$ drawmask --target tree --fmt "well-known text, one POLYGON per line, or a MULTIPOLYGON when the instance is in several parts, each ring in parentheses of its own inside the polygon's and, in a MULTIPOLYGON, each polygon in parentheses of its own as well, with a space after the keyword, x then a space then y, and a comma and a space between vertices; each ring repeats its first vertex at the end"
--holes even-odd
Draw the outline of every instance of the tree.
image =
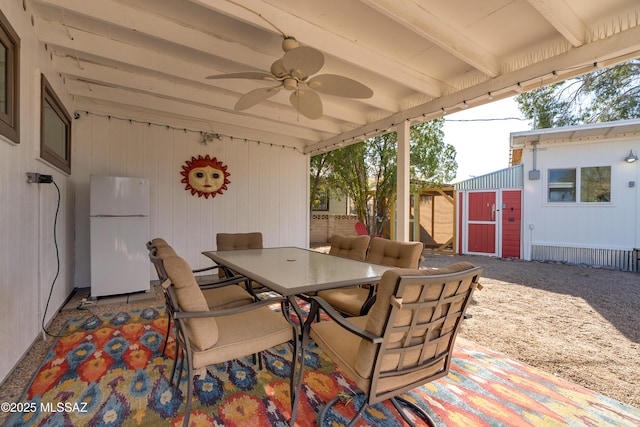
POLYGON ((604 69, 597 69, 588 74, 572 79, 530 91, 515 97, 520 109, 525 116, 534 121, 534 128, 547 128, 628 119, 640 117, 640 60, 639 58, 604 69))
POLYGON ((320 203, 320 195, 326 193, 330 193, 330 187, 328 184, 326 175, 328 166, 330 162, 329 159, 333 152, 329 152, 321 155, 311 157, 310 162, 311 187, 310 192, 310 210, 314 210, 314 207, 320 203))
MULTIPOLYGON (((312 171, 312 201, 315 193, 321 185, 326 185, 349 197, 354 203, 358 220, 366 224, 370 234, 381 234, 384 224, 388 222, 390 205, 396 196, 397 168, 396 162, 397 154, 397 136, 395 132, 378 136, 359 143, 350 145, 341 149, 315 156, 311 159, 312 171)), ((412 186, 439 185, 454 178, 457 168, 455 147, 444 143, 442 127, 444 123, 443 118, 412 126, 410 132, 410 166, 412 186)))

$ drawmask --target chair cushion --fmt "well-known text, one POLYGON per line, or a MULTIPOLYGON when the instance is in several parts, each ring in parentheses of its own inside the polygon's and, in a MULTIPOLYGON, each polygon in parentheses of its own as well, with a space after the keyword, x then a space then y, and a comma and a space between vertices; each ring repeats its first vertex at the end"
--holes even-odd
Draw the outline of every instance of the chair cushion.
MULTIPOLYGON (((209 307, 203 294, 196 282, 196 280, 187 262, 178 256, 169 256, 162 261, 168 276, 174 287, 176 297, 180 310, 187 312, 204 312, 209 311, 209 307)), ((208 349, 217 343, 218 339, 218 327, 215 318, 199 318, 197 319, 185 319, 185 323, 189 337, 195 349, 200 350, 208 349)))
MULTIPOLYGON (((223 251, 228 250, 259 249, 263 248, 263 237, 261 232, 250 232, 248 233, 218 233, 216 236, 216 242, 217 250, 223 251)), ((251 285, 253 289, 260 289, 264 287, 260 284, 252 281, 251 285)), ((219 278, 225 278, 226 275, 223 269, 219 269, 219 278)), ((233 275, 238 273, 232 271, 233 275)))
POLYGON ((170 246, 164 239, 160 238, 153 238, 151 241, 151 245, 156 247, 165 246, 170 246))
POLYGON ((366 260, 372 263, 402 268, 408 268, 417 269, 419 265, 420 259, 424 245, 420 242, 404 242, 388 240, 383 238, 376 237, 371 240, 370 248, 366 260))
POLYGON ((217 317, 219 332, 218 341, 214 347, 193 353, 194 368, 197 368, 238 358, 265 350, 294 339, 294 330, 281 313, 276 312, 266 307, 262 307, 248 312, 225 316, 217 317))
MULTIPOLYGON (((363 340, 345 329, 333 321, 324 321, 311 324, 310 336, 330 357, 357 385, 361 390, 368 390, 371 375, 362 376, 355 368, 357 362, 359 346, 363 340)), ((352 317, 347 320, 360 328, 365 328, 367 316, 360 317, 352 317)))
POLYGON ((366 258, 366 254, 370 239, 368 235, 354 236, 333 235, 330 240, 331 246, 328 254, 361 261, 366 258))
POLYGON ((174 249, 170 246, 156 246, 156 256, 160 258, 164 258, 172 256, 177 256, 177 255, 174 249))
MULTIPOLYGON (((376 237, 371 240, 371 246, 366 257, 367 262, 378 264, 404 268, 418 268, 423 246, 422 242, 400 242, 376 237)), ((369 290, 358 287, 348 287, 319 292, 318 294, 328 302, 335 308, 341 312, 353 316, 358 316, 369 295, 369 290)), ((359 236, 356 238, 368 238, 368 236, 359 236)), ((333 249, 334 242, 333 236, 331 244, 333 249)))
POLYGON ((350 316, 359 316, 363 305, 366 301, 369 294, 369 289, 354 286, 335 289, 331 289, 317 292, 317 295, 325 300, 337 310, 350 316))
POLYGON ((262 233, 258 232, 250 232, 248 233, 217 233, 216 238, 217 250, 223 251, 224 250, 253 249, 261 249, 263 245, 262 233))
POLYGON ((254 300, 252 296, 238 285, 229 285, 224 287, 212 289, 207 289, 201 290, 204 296, 209 309, 222 309, 233 308, 252 303, 254 300))

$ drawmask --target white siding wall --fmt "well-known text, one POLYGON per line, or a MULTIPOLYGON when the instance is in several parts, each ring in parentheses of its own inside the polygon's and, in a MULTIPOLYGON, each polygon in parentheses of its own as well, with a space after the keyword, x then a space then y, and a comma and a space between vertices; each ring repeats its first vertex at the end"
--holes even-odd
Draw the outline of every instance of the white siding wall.
POLYGON ((640 148, 640 141, 637 137, 625 138, 585 142, 540 144, 537 153, 537 168, 541 171, 539 180, 528 180, 528 171, 532 169, 532 151, 529 145, 524 151, 524 189, 523 229, 525 245, 525 259, 531 259, 531 245, 556 246, 565 247, 631 250, 640 246, 639 204, 640 162, 629 164, 622 161, 632 148, 637 153, 640 148), (611 166, 611 203, 547 203, 547 184, 548 170, 555 168, 579 168, 590 166, 611 166), (628 186, 631 181, 635 182, 635 187, 628 186))
POLYGON ((21 1, 0 0, 0 8, 21 38, 20 77, 20 145, 0 138, 0 381, 7 376, 35 339, 40 339, 42 317, 52 283, 57 271, 53 227, 58 198, 55 186, 48 184, 27 184, 26 171, 52 175, 61 192, 61 202, 56 231, 60 261, 60 271, 53 289, 46 322, 50 320, 74 289, 90 285, 89 222, 89 178, 91 174, 104 174, 148 177, 151 181, 151 235, 163 236, 195 267, 210 265, 200 251, 215 248, 215 233, 220 232, 262 231, 266 246, 293 245, 305 247, 308 243, 309 218, 308 209, 308 157, 293 149, 228 139, 204 146, 199 143, 200 133, 173 130, 165 127, 104 118, 88 114, 73 122, 72 176, 67 176, 39 159, 40 123, 40 74, 44 73, 71 115, 76 109, 61 87, 60 76, 51 71, 49 53, 35 38, 28 8, 25 12, 21 1), (223 195, 207 199, 191 196, 180 182, 182 164, 198 154, 215 156, 229 168, 231 185, 223 195))
POLYGON ((150 235, 165 238, 194 268, 208 266, 211 262, 200 251, 215 249, 215 234, 221 232, 236 232, 259 231, 263 233, 265 247, 288 245, 306 247, 308 243, 309 216, 307 210, 308 188, 308 158, 292 148, 273 147, 267 144, 227 138, 203 146, 200 133, 114 118, 109 119, 100 115, 83 113, 79 119, 74 121, 75 139, 73 162, 73 180, 76 191, 76 262, 75 287, 86 287, 90 285, 89 221, 88 212, 90 174, 146 177, 150 179, 150 235), (181 181, 182 165, 194 156, 209 154, 228 167, 230 184, 224 193, 208 199, 191 195, 181 181))
POLYGON ((4 379, 31 344, 39 335, 42 317, 52 283, 57 271, 53 231, 54 220, 58 197, 55 186, 51 184, 27 184, 25 172, 36 172, 52 175, 61 192, 61 203, 57 227, 57 242, 61 260, 60 271, 53 290, 47 317, 48 322, 74 288, 72 283, 73 249, 72 237, 73 221, 73 188, 67 176, 39 159, 40 123, 40 74, 44 73, 54 89, 70 111, 70 102, 61 89, 59 76, 51 72, 49 65, 49 54, 33 35, 29 12, 23 11, 22 2, 11 0, 0 0, 0 8, 21 39, 20 74, 20 144, 14 144, 0 136, 0 380, 4 379))

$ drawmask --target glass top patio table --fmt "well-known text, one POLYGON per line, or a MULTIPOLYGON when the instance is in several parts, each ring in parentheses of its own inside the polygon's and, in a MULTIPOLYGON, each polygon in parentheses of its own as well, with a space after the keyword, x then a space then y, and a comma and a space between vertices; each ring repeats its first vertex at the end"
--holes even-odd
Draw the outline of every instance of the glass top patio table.
POLYGON ((335 256, 296 247, 279 247, 275 248, 234 250, 222 251, 206 251, 201 253, 217 263, 221 264, 252 280, 257 282, 284 296, 291 296, 328 289, 372 283, 379 281, 383 273, 391 267, 374 264, 335 256))

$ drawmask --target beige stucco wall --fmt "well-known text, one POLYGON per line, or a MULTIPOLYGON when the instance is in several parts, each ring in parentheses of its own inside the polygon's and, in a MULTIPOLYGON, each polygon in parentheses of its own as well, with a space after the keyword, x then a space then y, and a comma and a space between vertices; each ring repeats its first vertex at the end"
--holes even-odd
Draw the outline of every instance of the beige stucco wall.
POLYGON ((312 215, 310 226, 310 243, 321 243, 328 242, 329 238, 334 234, 349 235, 356 235, 355 226, 358 218, 354 215, 336 215, 321 214, 317 215, 312 215))

